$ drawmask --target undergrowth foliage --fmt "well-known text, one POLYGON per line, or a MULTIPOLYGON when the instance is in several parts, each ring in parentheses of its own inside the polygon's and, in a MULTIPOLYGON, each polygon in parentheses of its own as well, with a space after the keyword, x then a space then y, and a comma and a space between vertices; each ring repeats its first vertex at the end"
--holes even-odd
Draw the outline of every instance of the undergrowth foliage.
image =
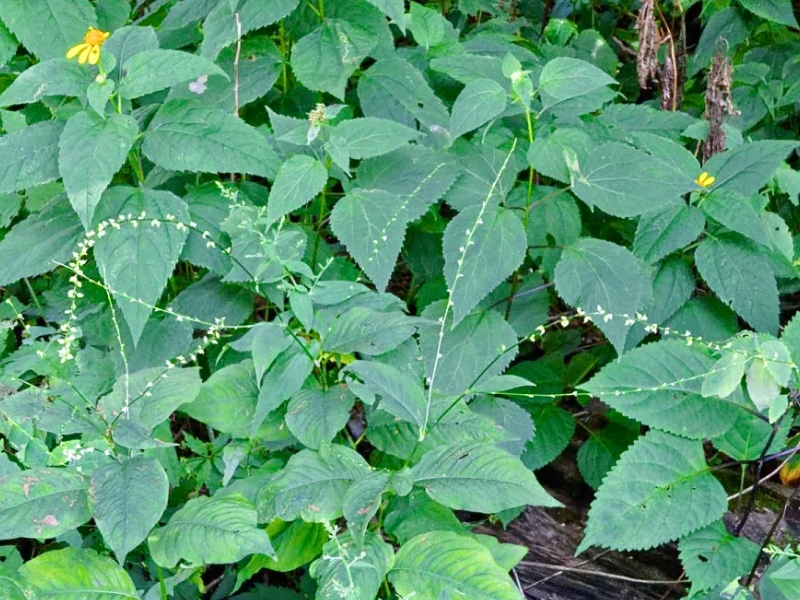
POLYGON ((0 0, 0 500, 0 598, 200 598, 520 600, 525 594, 511 573, 527 550, 473 531, 483 522, 507 525, 529 505, 559 512, 566 491, 543 486, 535 472, 576 447, 579 472, 595 493, 577 555, 595 547, 623 551, 677 542, 691 598, 796 598, 800 587, 800 557, 794 547, 755 543, 742 535, 765 475, 777 465, 785 484, 797 485, 800 439, 792 430, 799 405, 800 319, 793 318, 800 286, 796 246, 800 184, 795 158, 800 40, 789 0, 607 7, 609 19, 595 20, 597 5, 469 0, 418 3, 399 0, 0 0), (699 20, 704 26, 687 41, 686 25, 699 20), (745 508, 723 522, 735 498, 745 508))

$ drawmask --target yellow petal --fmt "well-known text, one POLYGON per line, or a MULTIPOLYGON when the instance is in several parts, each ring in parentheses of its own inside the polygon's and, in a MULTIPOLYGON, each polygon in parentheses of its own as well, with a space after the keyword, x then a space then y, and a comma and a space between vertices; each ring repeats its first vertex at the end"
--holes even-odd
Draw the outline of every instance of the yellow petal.
POLYGON ((83 49, 80 54, 78 59, 80 64, 85 64, 89 57, 92 47, 87 44, 85 44, 83 49))
POLYGON ((78 55, 87 45, 84 43, 80 43, 70 48, 67 53, 66 56, 67 59, 71 59, 78 55))
POLYGON ((88 61, 90 65, 95 65, 98 63, 100 55, 100 46, 92 46, 90 52, 88 61))
POLYGON ((715 181, 715 177, 713 176, 708 176, 704 181, 703 185, 704 187, 708 187, 712 185, 715 181))

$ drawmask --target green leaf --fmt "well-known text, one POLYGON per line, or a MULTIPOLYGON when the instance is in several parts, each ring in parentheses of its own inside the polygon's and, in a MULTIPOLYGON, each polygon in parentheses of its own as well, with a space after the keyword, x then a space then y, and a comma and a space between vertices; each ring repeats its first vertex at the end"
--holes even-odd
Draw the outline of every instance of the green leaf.
MULTIPOLYGON (((479 414, 486 416, 496 423, 498 428, 506 431, 516 439, 512 441, 498 443, 497 446, 516 456, 520 456, 524 450, 526 443, 534 437, 534 423, 530 415, 523 408, 511 401, 504 398, 485 395, 477 398, 470 402, 470 409, 479 414)), ((489 386, 507 378, 508 383, 498 387, 503 388, 494 391, 503 391, 517 388, 521 385, 531 385, 521 378, 511 375, 502 375, 487 383, 489 386)), ((482 387, 481 391, 485 391, 487 387, 482 387)))
POLYGON ((421 490, 412 490, 408 496, 393 498, 390 502, 384 522, 384 530, 402 545, 417 535, 433 531, 451 531, 463 534, 468 531, 466 526, 458 519, 452 510, 432 500, 421 490))
POLYGON ((526 467, 532 470, 536 470, 555 460, 567 446, 572 438, 576 427, 575 420, 571 413, 554 404, 546 404, 540 407, 532 407, 529 411, 535 426, 535 431, 533 439, 527 442, 521 458, 526 467))
POLYGON ((323 164, 317 159, 303 155, 294 155, 282 164, 270 191, 268 207, 268 218, 275 221, 306 204, 322 191, 328 178, 328 173, 323 164))
POLYGON ((622 454, 639 435, 639 427, 630 427, 616 423, 612 423, 602 429, 590 432, 590 437, 580 447, 577 457, 577 464, 581 474, 586 482, 594 489, 598 489, 603 480, 622 454))
POLYGON ((196 103, 180 100, 175 100, 164 103, 152 120, 144 138, 142 149, 145 155, 164 169, 206 172, 233 172, 253 174, 271 178, 275 177, 279 164, 277 156, 261 133, 235 116, 219 109, 205 107, 196 103))
POLYGON ((461 211, 448 225, 444 233, 443 246, 445 261, 444 271, 452 302, 455 325, 471 312, 480 301, 519 267, 524 259, 527 247, 525 231, 521 221, 509 210, 491 205, 487 202, 481 206, 471 206, 461 211))
POLYGON ((29 188, 56 180, 60 175, 58 165, 58 146, 59 140, 65 124, 57 121, 46 121, 37 123, 13 133, 0 137, 0 193, 7 193, 29 188))
POLYGON ((238 438, 245 438, 249 436, 250 428, 258 398, 258 386, 252 361, 249 360, 227 366, 215 372, 202 385, 200 391, 194 400, 181 406, 181 411, 195 419, 210 426, 219 431, 238 438))
POLYGON ((0 66, 5 65, 13 58, 17 51, 19 43, 12 33, 0 22, 0 66))
MULTIPOLYGON (((775 586, 786 599, 793 598, 800 594, 800 561, 793 559, 775 569, 771 569, 765 574, 764 578, 770 583, 775 586)), ((772 600, 771 595, 767 596, 765 584, 761 583, 760 587, 764 600, 772 600)))
POLYGON ((346 371, 356 374, 373 392, 381 395, 380 408, 400 419, 421 428, 425 421, 426 398, 422 386, 394 366, 377 362, 356 361, 347 366, 346 371))
POLYGON ((429 86, 422 73, 410 63, 400 58, 393 57, 379 60, 361 75, 358 85, 358 95, 362 110, 367 117, 375 117, 394 120, 410 127, 415 125, 414 120, 418 121, 427 127, 435 126, 446 128, 449 123, 449 114, 444 104, 429 86))
POLYGON ((109 226, 106 235, 98 239, 94 250, 102 276, 119 306, 129 327, 135 346, 154 307, 157 302, 176 264, 187 235, 185 228, 179 231, 174 222, 189 223, 188 210, 184 202, 170 192, 120 186, 109 189, 103 198, 111 215, 132 214, 137 216, 144 212, 152 222, 143 222, 136 227, 126 222, 118 229, 109 226), (174 216, 175 222, 166 219, 168 215, 174 216))
POLYGON ((493 445, 479 442, 463 442, 452 445, 440 447, 425 454, 422 459, 413 469, 414 483, 423 487, 432 499, 454 509, 486 513, 493 513, 526 504, 553 507, 562 505, 546 493, 529 469, 525 467, 519 459, 493 445))
POLYGON ((310 566, 309 574, 317 580, 318 586, 315 597, 318 600, 338 600, 345 598, 356 600, 373 600, 377 595, 385 576, 394 563, 394 553, 391 545, 385 542, 378 533, 369 532, 365 538, 363 547, 355 543, 350 533, 346 532, 336 539, 328 542, 323 549, 323 556, 310 566), (337 557, 336 561, 327 557, 337 557))
POLYGON ((2 600, 25 600, 32 595, 28 582, 17 572, 4 565, 0 565, 0 591, 2 600))
MULTIPOLYGON (((103 53, 112 54, 116 59, 116 65, 120 67, 126 64, 131 57, 141 52, 159 49, 159 41, 155 30, 148 26, 127 26, 114 31, 103 45, 103 53)), ((123 68, 116 68, 111 74, 111 78, 117 83, 121 80, 123 68)))
POLYGON ((653 302, 646 309, 646 314, 652 323, 662 324, 676 313, 691 297, 695 290, 696 285, 695 276, 691 268, 685 259, 677 254, 664 260, 658 266, 653 281, 653 302))
POLYGON ((675 202, 643 214, 639 220, 633 245, 631 249, 636 256, 651 264, 656 262, 669 254, 690 244, 697 239, 705 227, 705 220, 702 211, 695 207, 682 202, 675 202))
POLYGON ((164 469, 156 459, 140 455, 120 463, 114 462, 96 471, 92 477, 90 487, 90 504, 93 516, 107 546, 113 550, 120 565, 124 564, 126 555, 148 537, 151 530, 158 522, 167 505, 169 483, 164 469))
POLYGON ((3 522, 2 537, 7 540, 19 537, 42 539, 52 538, 86 523, 91 517, 87 496, 87 483, 83 477, 73 471, 60 468, 39 468, 21 471, 5 476, 0 483, 0 518, 3 522))
POLYGON ((148 538, 148 542, 152 558, 160 566, 172 568, 181 560, 196 565, 234 563, 251 554, 275 555, 267 533, 257 526, 257 512, 242 495, 234 494, 218 498, 210 497, 198 497, 188 500, 181 509, 174 513, 166 525, 155 530, 148 538))
POLYGON ((592 546, 600 546, 618 550, 634 550, 651 548, 684 536, 721 518, 727 507, 727 498, 725 490, 709 471, 705 458, 702 441, 685 439, 652 429, 635 442, 622 456, 603 482, 591 507, 585 537, 576 551, 580 553, 592 546))
POLYGON ((549 61, 542 69, 539 80, 539 93, 542 101, 543 111, 549 110, 559 116, 580 115, 594 111, 613 98, 615 94, 605 86, 617 83, 612 77, 590 63, 577 59, 565 57, 559 57, 549 61))
POLYGON ((740 409, 733 405, 715 398, 704 398, 701 394, 704 375, 712 370, 713 362, 703 350, 674 339, 645 345, 623 355, 618 361, 607 364, 601 371, 581 387, 627 417, 635 419, 648 425, 690 438, 699 439, 721 435, 732 426, 740 409))
POLYGON ((212 62, 200 56, 176 50, 155 49, 138 52, 129 58, 122 66, 123 76, 119 83, 118 91, 122 97, 129 99, 137 98, 202 76, 217 75, 227 77, 223 70, 212 62))
POLYGON ((304 351, 296 341, 285 350, 280 353, 272 364, 266 371, 263 379, 260 384, 260 391, 252 421, 250 425, 250 436, 254 437, 258 429, 270 413, 280 406, 300 389, 314 369, 314 363, 311 357, 315 355, 314 349, 304 351))
POLYGON ((96 22, 94 9, 88 0, 4 0, 0 5, 0 19, 25 47, 42 60, 54 58, 63 58, 70 47, 82 42, 89 26, 96 22))
POLYGON ((608 214, 623 217, 630 217, 646 213, 674 200, 682 194, 696 189, 697 185, 691 178, 651 155, 619 142, 611 142, 592 149, 583 164, 567 160, 570 173, 570 181, 574 193, 590 207, 596 206, 608 214))
POLYGON ((718 521, 680 540, 679 546, 681 563, 692 583, 692 592, 708 589, 733 581, 752 566, 758 557, 760 550, 758 545, 746 538, 734 536, 728 533, 722 521, 718 521))
POLYGON ((291 55, 291 67, 297 79, 306 89, 327 92, 343 101, 347 81, 374 47, 378 41, 371 31, 362 27, 355 21, 337 19, 326 19, 322 25, 296 42, 291 55))
POLYGON ((355 399, 348 391, 340 388, 334 388, 324 392, 312 390, 302 390, 293 396, 288 405, 286 416, 286 425, 294 436, 304 445, 315 450, 319 449, 321 443, 331 443, 338 432, 344 428, 350 417, 350 412, 355 399))
POLYGON ((448 191, 445 201, 456 210, 461 211, 471 206, 479 206, 487 202, 495 205, 501 203, 514 187, 519 168, 513 155, 488 146, 478 145, 471 143, 464 143, 456 145, 456 154, 462 174, 448 191))
MULTIPOLYGON (((343 514, 347 521, 348 530, 359 548, 363 547, 368 525, 377 512, 381 505, 382 495, 389 487, 392 474, 386 471, 375 471, 352 483, 345 494, 343 501, 343 514)), ((405 473, 410 473, 406 468, 405 473)))
POLYGON ((66 96, 85 97, 87 87, 93 80, 90 71, 75 61, 69 61, 63 58, 58 58, 41 62, 27 69, 16 78, 13 82, 0 96, 0 106, 4 107, 21 104, 33 103, 45 97, 62 95, 66 96))
MULTIPOLYGON (((307 564, 319 555, 325 543, 330 539, 323 525, 315 523, 307 523, 301 520, 296 520, 289 524, 287 528, 276 535, 269 529, 277 560, 265 555, 254 555, 247 564, 237 572, 237 588, 264 568, 272 571, 285 572, 292 571, 307 564)), ((274 600, 282 600, 281 596, 274 600)))
POLYGON ((568 304, 592 313, 604 311, 604 316, 595 316, 595 323, 621 355, 627 336, 632 324, 626 321, 642 308, 649 293, 647 289, 649 282, 638 261, 629 250, 607 241, 591 238, 583 238, 565 250, 555 269, 555 283, 558 293, 568 304))
POLYGON ((774 334, 778 328, 779 307, 777 286, 768 258, 748 241, 743 238, 732 236, 728 237, 710 237, 702 240, 695 253, 695 260, 698 271, 711 289, 740 316, 757 330, 774 334))
POLYGON ((394 567, 389 574, 389 578, 397 593, 404 597, 411 595, 418 600, 438 600, 449 597, 461 597, 473 600, 521 600, 521 595, 516 585, 502 567, 498 566, 488 548, 473 538, 452 532, 434 531, 421 534, 406 542, 397 553, 394 567))
MULTIPOLYGON (((425 363, 426 377, 433 377, 434 364, 438 364, 435 377, 430 385, 436 390, 449 395, 460 395, 503 372, 516 355, 516 333, 497 311, 489 311, 481 314, 475 313, 466 317, 456 326, 452 327, 452 316, 448 315, 447 321, 443 326, 439 323, 420 327, 420 348, 425 363), (439 337, 440 330, 444 332, 443 337, 439 337), (443 354, 437 361, 437 353, 443 354)), ((427 307, 421 316, 434 322, 443 317, 444 305, 440 302, 427 307)))
POLYGON ((70 202, 87 230, 90 228, 95 209, 99 203, 102 195, 116 173, 125 162, 129 151, 138 133, 138 125, 130 115, 115 114, 106 119, 89 112, 79 112, 69 119, 61 135, 59 143, 59 168, 70 202))
POLYGON ((710 158, 704 165, 703 169, 716 178, 713 189, 730 189, 745 196, 749 196, 759 191, 761 187, 770 180, 778 168, 797 145, 797 142, 765 140, 745 143, 733 149, 718 154, 710 158))
POLYGON ((564 183, 570 183, 570 172, 566 162, 566 157, 570 155, 567 149, 574 154, 579 164, 585 164, 590 149, 593 145, 591 137, 582 129, 565 127, 555 130, 545 138, 538 137, 531 143, 526 156, 530 165, 538 172, 564 183))
POLYGON ((225 199, 216 185, 211 183, 191 189, 182 199, 188 204, 190 217, 197 225, 197 230, 190 229, 182 253, 181 259, 196 265, 207 268, 216 273, 222 275, 227 274, 231 268, 231 259, 220 251, 218 247, 210 248, 206 245, 209 240, 214 240, 219 247, 230 247, 230 238, 221 230, 220 226, 229 213, 229 200, 225 199), (201 232, 208 232, 205 238, 201 232))
POLYGON ((363 306, 355 306, 335 318, 324 338, 322 348, 327 351, 343 354, 358 352, 367 355, 379 355, 394 349, 415 333, 417 320, 398 311, 392 312, 379 312, 363 306))
POLYGON ((117 380, 112 391, 101 398, 98 409, 113 424, 112 435, 115 441, 129 448, 145 447, 154 445, 149 437, 153 429, 168 418, 180 405, 190 402, 198 396, 201 385, 199 370, 195 368, 183 368, 171 370, 167 376, 165 365, 142 370, 129 376, 124 375, 117 380))
POLYGON ((78 218, 63 194, 51 202, 40 212, 33 214, 15 225, 0 242, 0 285, 7 285, 25 277, 31 277, 53 270, 60 263, 68 262, 84 234, 84 230, 78 218), (36 244, 31 244, 31 240, 36 240, 36 244))
MULTIPOLYGON (((490 121, 502 113, 506 107, 506 92, 498 83, 489 79, 478 79, 467 84, 461 92, 453 105, 449 128, 450 134, 454 139, 477 128, 490 121)), ((413 6, 418 6, 412 3, 412 14, 413 6)))
POLYGON ((351 482, 361 479, 370 473, 370 467, 358 453, 345 446, 333 445, 324 447, 324 451, 302 450, 290 458, 287 464, 262 491, 259 497, 259 515, 263 512, 288 522, 299 517, 306 521, 313 522, 331 521, 342 516, 342 504, 345 493, 351 482))
MULTIPOLYGON (((224 319, 226 326, 236 326, 244 322, 253 313, 253 293, 238 286, 223 283, 218 275, 209 273, 200 280, 192 284, 175 297, 170 307, 175 314, 199 320, 206 323, 213 323, 216 318, 224 319)), ((195 323, 196 327, 201 329, 205 326, 195 323)))
POLYGON ((444 17, 439 12, 412 1, 410 5, 408 26, 417 44, 427 49, 439 43, 444 39, 445 33, 444 17))
POLYGON ((415 130, 394 121, 372 117, 346 120, 331 129, 329 138, 325 146, 338 165, 347 171, 350 158, 357 159, 371 158, 386 154, 404 146, 419 134, 415 130))
POLYGON ((18 572, 27 579, 39 598, 51 597, 60 600, 139 600, 139 595, 134 584, 129 575, 109 558, 98 555, 94 550, 79 548, 65 548, 45 552, 23 565, 18 572))
POLYGON ((796 28, 798 24, 794 14, 792 4, 790 0, 739 0, 739 4, 752 13, 767 20, 782 24, 796 28))
POLYGON ((731 230, 741 234, 750 239, 769 248, 772 246, 769 235, 750 199, 730 189, 713 190, 708 196, 704 198, 700 206, 705 214, 731 230))

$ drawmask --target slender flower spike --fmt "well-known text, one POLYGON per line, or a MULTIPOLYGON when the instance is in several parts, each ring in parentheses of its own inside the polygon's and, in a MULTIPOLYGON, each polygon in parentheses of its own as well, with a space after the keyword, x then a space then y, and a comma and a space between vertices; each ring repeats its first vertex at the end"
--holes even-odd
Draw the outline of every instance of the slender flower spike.
POLYGON ((83 42, 76 45, 69 49, 66 55, 67 60, 78 56, 78 61, 81 65, 87 62, 92 65, 97 65, 100 55, 100 49, 106 39, 109 37, 110 33, 106 32, 90 27, 85 36, 83 42))
POLYGON ((711 186, 715 182, 716 178, 713 176, 709 176, 708 172, 702 172, 698 178, 695 181, 700 187, 707 188, 711 186))

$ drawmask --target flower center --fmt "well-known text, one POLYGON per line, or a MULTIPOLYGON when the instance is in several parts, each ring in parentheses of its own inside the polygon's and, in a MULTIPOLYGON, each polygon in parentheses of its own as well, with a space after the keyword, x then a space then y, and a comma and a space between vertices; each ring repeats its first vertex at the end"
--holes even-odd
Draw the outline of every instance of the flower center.
POLYGON ((102 45, 106 38, 106 34, 102 31, 94 28, 90 28, 86 34, 84 38, 84 43, 88 44, 92 46, 98 46, 102 45))

